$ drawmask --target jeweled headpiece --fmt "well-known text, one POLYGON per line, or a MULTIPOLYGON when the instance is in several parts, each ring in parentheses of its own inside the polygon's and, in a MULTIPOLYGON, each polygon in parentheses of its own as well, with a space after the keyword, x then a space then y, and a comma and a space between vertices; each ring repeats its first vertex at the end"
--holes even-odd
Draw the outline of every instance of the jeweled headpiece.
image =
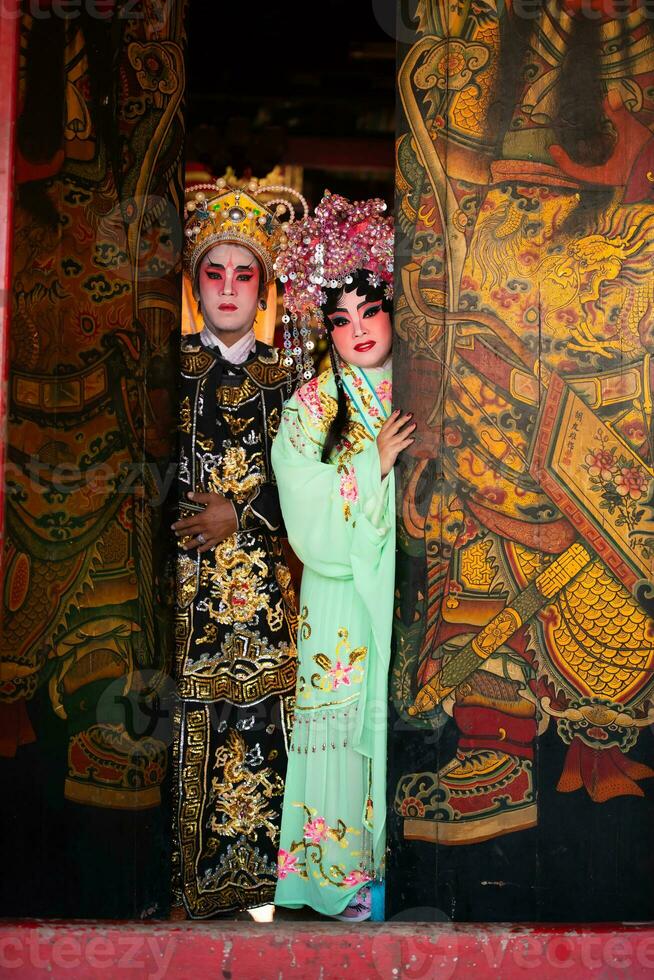
POLYGON ((196 291, 196 276, 200 261, 211 248, 220 243, 232 243, 241 245, 251 250, 261 262, 265 284, 275 278, 274 263, 275 257, 288 232, 296 220, 295 206, 301 204, 303 217, 309 212, 306 200, 295 189, 282 185, 260 185, 254 179, 246 186, 231 186, 224 177, 214 182, 197 184, 187 188, 185 211, 185 242, 183 254, 184 267, 196 291))
POLYGON ((367 270, 370 285, 384 287, 387 298, 392 298, 394 242, 393 219, 384 215, 388 205, 380 198, 352 202, 342 196, 326 192, 312 217, 308 215, 287 229, 286 239, 275 261, 275 270, 284 286, 285 363, 290 367, 295 357, 301 375, 307 380, 313 373, 311 352, 314 344, 309 340, 311 320, 324 326, 322 306, 327 300, 326 288, 340 288, 352 282, 356 270, 367 270))

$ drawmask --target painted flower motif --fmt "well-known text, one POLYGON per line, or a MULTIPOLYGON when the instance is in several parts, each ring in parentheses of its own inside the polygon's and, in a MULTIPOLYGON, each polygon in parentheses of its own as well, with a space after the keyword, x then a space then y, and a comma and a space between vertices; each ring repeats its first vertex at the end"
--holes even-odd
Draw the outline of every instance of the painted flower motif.
POLYGON ((338 659, 331 668, 327 671, 327 675, 332 681, 334 690, 341 686, 350 686, 351 682, 350 675, 353 670, 353 665, 345 664, 338 659))
POLYGON ((480 44, 449 38, 443 39, 431 47, 425 60, 415 74, 415 82, 419 89, 433 88, 435 84, 438 89, 460 92, 468 86, 473 78, 485 65, 489 58, 489 50, 480 44))
POLYGON ((373 418, 378 418, 380 415, 379 409, 375 406, 374 405, 369 407, 369 415, 373 418))
POLYGON ((407 817, 420 817, 424 816, 425 810, 424 804, 418 798, 411 796, 402 800, 400 808, 401 815, 407 817))
POLYGON ((451 54, 447 54, 441 58, 436 68, 439 73, 444 76, 461 72, 465 67, 465 58, 459 53, 455 52, 451 54))
POLYGON ((359 500, 358 487, 355 472, 345 470, 341 473, 340 484, 340 494, 342 498, 350 502, 355 503, 359 500))
POLYGON ((495 649, 506 642, 508 626, 505 618, 498 618, 497 622, 488 624, 485 628, 483 638, 487 647, 495 649))
POLYGON ((285 879, 290 873, 298 873, 297 862, 297 858, 284 849, 280 849, 278 853, 278 878, 281 880, 285 879))
POLYGON ((372 876, 366 872, 358 870, 355 870, 348 873, 342 880, 342 884, 345 886, 355 886, 368 883, 368 882, 372 881, 372 876))
POLYGON ((628 495, 632 500, 637 500, 646 492, 649 481, 646 473, 640 468, 636 466, 624 466, 619 469, 618 473, 614 478, 615 487, 618 494, 625 497, 628 495))
POLYGON ((156 92, 169 95, 174 92, 178 84, 177 67, 172 54, 161 44, 155 42, 144 44, 135 42, 130 45, 129 54, 131 63, 135 70, 138 82, 145 91, 156 92))
POLYGON ((615 467, 615 461, 612 452, 604 449, 600 449, 592 453, 588 453, 585 458, 585 462, 588 468, 588 472, 590 476, 599 477, 603 480, 608 481, 614 473, 615 467))
POLYGON ((132 498, 127 498, 121 505, 118 511, 117 516, 118 523, 126 530, 130 531, 134 529, 134 507, 132 498))
POLYGON ((313 844, 318 844, 328 838, 330 829, 324 817, 317 817, 305 823, 304 830, 304 839, 313 844))
POLYGON ((100 330, 96 314, 88 309, 79 310, 74 320, 74 334, 77 341, 85 346, 91 346, 97 342, 100 330))
POLYGON ((392 381, 388 379, 383 379, 376 387, 376 393, 381 401, 392 401, 392 381))

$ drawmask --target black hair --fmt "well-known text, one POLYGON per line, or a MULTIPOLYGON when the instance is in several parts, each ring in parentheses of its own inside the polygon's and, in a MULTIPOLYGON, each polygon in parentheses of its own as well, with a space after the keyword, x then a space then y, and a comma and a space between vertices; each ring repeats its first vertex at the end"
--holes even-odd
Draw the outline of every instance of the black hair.
MULTIPOLYGON (((575 162, 584 165, 601 165, 609 158, 615 147, 616 133, 604 110, 605 85, 602 79, 601 50, 602 42, 601 23, 580 14, 572 18, 568 32, 556 90, 556 103, 552 110, 555 139, 575 162)), ((538 13, 545 7, 544 0, 530 0, 531 17, 520 16, 520 12, 506 7, 500 19, 500 48, 498 69, 487 117, 487 138, 500 146, 511 123, 514 110, 519 103, 526 80, 535 69, 533 47, 538 30, 538 13)))
MULTIPOLYGON (((486 117, 486 137, 490 143, 495 143, 499 148, 511 123, 515 107, 522 93, 524 81, 525 62, 529 53, 534 21, 530 18, 518 16, 512 7, 505 6, 499 20, 499 51, 496 76, 486 117)), ((532 17, 536 16, 542 5, 544 0, 534 0, 532 17)))
POLYGON ((604 110, 605 87, 601 77, 601 27, 598 22, 581 15, 573 20, 568 44, 562 64, 558 87, 558 111, 555 126, 556 135, 562 147, 575 162, 588 166, 602 165, 609 159, 615 147, 617 135, 604 110))
POLYGON ((392 301, 386 297, 384 285, 374 286, 368 282, 369 272, 365 270, 358 270, 352 274, 352 281, 341 287, 325 289, 327 299, 322 306, 327 332, 330 360, 335 379, 337 391, 337 412, 329 427, 323 447, 321 461, 328 462, 332 453, 344 434, 348 420, 348 402, 340 372, 339 359, 332 338, 333 329, 328 317, 335 312, 344 293, 356 291, 356 295, 363 297, 369 302, 381 301, 381 307, 384 312, 392 313, 392 301))

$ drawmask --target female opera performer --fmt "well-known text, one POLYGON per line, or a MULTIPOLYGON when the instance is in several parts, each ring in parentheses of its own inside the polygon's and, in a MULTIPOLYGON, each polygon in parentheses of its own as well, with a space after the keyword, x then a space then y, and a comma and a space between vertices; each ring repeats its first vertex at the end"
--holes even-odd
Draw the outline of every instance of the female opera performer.
POLYGON ((399 453, 411 443, 411 418, 391 409, 391 384, 393 228, 382 201, 350 202, 340 196, 326 194, 314 215, 294 225, 275 266, 285 287, 285 305, 295 323, 319 314, 327 331, 332 367, 300 388, 286 406, 271 455, 289 541, 304 565, 300 605, 296 707, 283 808, 275 904, 293 908, 308 905, 323 914, 358 922, 370 917, 370 881, 381 873, 385 843, 386 698, 391 632, 395 551, 393 466, 399 453))

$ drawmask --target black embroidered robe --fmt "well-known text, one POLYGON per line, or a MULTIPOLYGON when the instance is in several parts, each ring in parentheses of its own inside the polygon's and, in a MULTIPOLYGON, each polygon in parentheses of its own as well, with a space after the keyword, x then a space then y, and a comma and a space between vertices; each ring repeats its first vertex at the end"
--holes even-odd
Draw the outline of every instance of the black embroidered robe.
POLYGON ((282 367, 277 350, 258 343, 252 356, 242 365, 231 365, 193 335, 182 341, 181 438, 179 469, 180 517, 193 511, 185 501, 188 490, 219 493, 233 501, 239 524, 238 532, 202 555, 179 547, 176 630, 176 670, 179 699, 174 722, 175 812, 173 915, 198 918, 227 914, 273 901, 279 831, 296 674, 296 604, 291 578, 282 550, 283 525, 269 452, 278 427, 284 402, 292 391, 291 375, 282 367))

